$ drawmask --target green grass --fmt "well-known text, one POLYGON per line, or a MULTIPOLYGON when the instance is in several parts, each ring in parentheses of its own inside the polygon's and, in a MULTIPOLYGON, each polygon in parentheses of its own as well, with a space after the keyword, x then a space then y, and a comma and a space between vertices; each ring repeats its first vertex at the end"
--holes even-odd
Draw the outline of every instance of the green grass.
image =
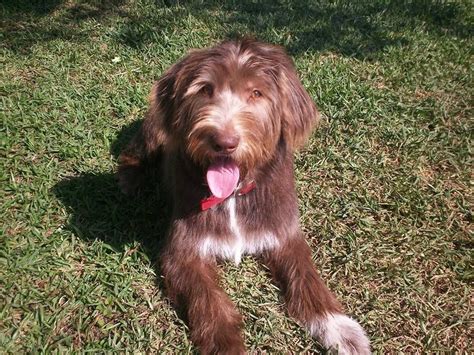
MULTIPOLYGON (((346 307, 365 327, 377 352, 473 351, 472 299, 473 199, 472 167, 473 120, 473 10, 471 1, 227 1, 225 6, 216 1, 79 1, 45 0, 35 2, 10 0, 1 3, 0 101, 2 122, 0 284, 0 352, 119 351, 177 353, 194 352, 186 327, 164 296, 159 271, 154 267, 165 222, 163 206, 157 198, 130 201, 121 195, 113 178, 117 154, 144 114, 152 82, 190 48, 210 45, 237 33, 252 34, 263 40, 284 45, 295 59, 303 81, 323 113, 324 123, 297 157, 296 175, 302 216, 301 221, 321 273, 346 307)), ((251 352, 279 353, 317 351, 317 343, 286 316, 277 288, 270 283, 267 271, 252 258, 245 258, 241 265, 222 264, 223 285, 244 316, 246 344, 251 352)))

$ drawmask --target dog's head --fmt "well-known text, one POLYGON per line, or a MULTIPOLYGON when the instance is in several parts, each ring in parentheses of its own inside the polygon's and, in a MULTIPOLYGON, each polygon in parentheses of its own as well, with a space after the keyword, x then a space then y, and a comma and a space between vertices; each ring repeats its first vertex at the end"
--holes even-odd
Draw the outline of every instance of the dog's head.
POLYGON ((292 151, 304 142, 317 118, 317 111, 313 102, 299 81, 292 61, 282 48, 250 40, 228 41, 209 49, 193 51, 168 70, 155 85, 151 95, 151 114, 159 123, 160 142, 167 149, 178 149, 197 164, 205 168, 214 167, 221 169, 223 164, 234 173, 237 168, 241 176, 271 159, 279 142, 283 142, 292 151))

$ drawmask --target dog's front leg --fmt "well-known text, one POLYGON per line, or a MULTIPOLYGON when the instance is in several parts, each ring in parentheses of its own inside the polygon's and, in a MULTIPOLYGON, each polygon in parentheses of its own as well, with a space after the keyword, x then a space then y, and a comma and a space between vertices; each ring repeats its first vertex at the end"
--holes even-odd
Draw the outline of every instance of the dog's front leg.
POLYGON ((165 279, 168 295, 179 309, 184 310, 191 332, 191 337, 194 343, 200 350, 202 354, 245 354, 245 349, 241 334, 241 318, 230 299, 218 285, 218 278, 214 263, 204 261, 198 257, 191 257, 182 251, 168 252, 162 257, 162 269, 165 279))
POLYGON ((340 304, 326 286, 318 274, 312 262, 310 249, 302 237, 299 236, 289 240, 278 248, 264 255, 264 260, 269 267, 275 280, 281 286, 287 305, 289 314, 308 328, 312 335, 318 339, 325 347, 339 350, 339 354, 370 354, 369 342, 362 327, 355 321, 342 313, 340 304))

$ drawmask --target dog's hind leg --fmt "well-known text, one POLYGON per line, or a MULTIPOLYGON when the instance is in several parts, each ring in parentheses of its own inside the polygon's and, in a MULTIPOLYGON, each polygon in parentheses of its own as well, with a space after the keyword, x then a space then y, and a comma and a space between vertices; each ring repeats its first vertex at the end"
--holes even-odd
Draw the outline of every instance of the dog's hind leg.
POLYGON ((148 184, 150 184, 157 180, 158 171, 161 165, 160 161, 162 158, 162 147, 157 145, 154 150, 147 149, 147 140, 144 133, 146 122, 145 120, 132 140, 119 155, 118 162, 119 162, 117 175, 120 188, 126 195, 134 195, 148 184))
POLYGON ((164 276, 168 296, 179 310, 183 310, 191 331, 191 337, 194 343, 200 350, 202 354, 225 354, 236 355, 245 354, 244 344, 241 335, 241 318, 230 299, 218 285, 217 274, 215 266, 196 257, 191 258, 181 253, 165 253, 162 258, 162 271, 164 276))
MULTIPOLYGON (((118 177, 120 187, 123 192, 129 195, 133 195, 143 188, 146 183, 153 183, 156 179, 160 169, 167 135, 163 126, 163 116, 156 103, 153 99, 146 116, 139 129, 128 145, 124 149, 119 156, 118 177)), ((155 92, 156 90, 156 84, 151 96, 156 96, 155 92)))
POLYGON ((298 237, 288 240, 286 244, 282 245, 276 250, 270 251, 264 255, 264 260, 270 269, 275 280, 280 286, 284 294, 289 314, 309 329, 312 335, 319 340, 324 347, 338 350, 339 354, 370 354, 369 342, 362 327, 355 321, 342 313, 341 306, 319 276, 312 262, 310 249, 302 237, 298 237))
POLYGON ((118 159, 119 163, 117 175, 120 188, 126 195, 132 195, 136 193, 143 184, 146 174, 146 157, 144 143, 142 136, 142 126, 133 139, 121 153, 118 159))
POLYGON ((130 195, 135 193, 143 187, 143 183, 150 182, 150 174, 155 174, 161 165, 159 161, 162 157, 166 145, 168 140, 168 133, 166 117, 170 115, 169 110, 170 110, 168 97, 171 85, 170 74, 163 76, 159 81, 155 83, 150 94, 150 104, 145 118, 138 131, 130 142, 121 153, 118 159, 119 161, 118 173, 119 185, 123 192, 130 195))

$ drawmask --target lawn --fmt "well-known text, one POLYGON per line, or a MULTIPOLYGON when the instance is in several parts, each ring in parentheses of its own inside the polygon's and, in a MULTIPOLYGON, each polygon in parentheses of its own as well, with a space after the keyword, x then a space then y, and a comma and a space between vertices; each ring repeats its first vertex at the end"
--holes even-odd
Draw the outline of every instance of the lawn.
MULTIPOLYGON (((473 169, 473 34, 474 12, 471 1, 327 1, 256 0, 252 1, 52 0, 6 0, 1 3, 0 64, 1 129, 0 340, 0 353, 114 351, 176 353, 194 353, 185 323, 178 317, 164 294, 159 269, 155 266, 166 223, 166 208, 156 194, 148 193, 149 198, 128 199, 119 192, 114 176, 117 155, 144 115, 152 82, 189 49, 211 45, 237 34, 252 34, 260 39, 285 46, 294 59, 303 82, 322 112, 323 123, 296 158, 296 177, 300 202, 301 222, 320 272, 351 315, 359 320, 368 333, 375 352, 473 351, 473 169)), ((251 353, 317 353, 319 344, 286 315, 279 291, 270 281, 269 273, 253 258, 247 256, 239 266, 224 262, 220 267, 223 286, 244 316, 246 345, 251 353)))

